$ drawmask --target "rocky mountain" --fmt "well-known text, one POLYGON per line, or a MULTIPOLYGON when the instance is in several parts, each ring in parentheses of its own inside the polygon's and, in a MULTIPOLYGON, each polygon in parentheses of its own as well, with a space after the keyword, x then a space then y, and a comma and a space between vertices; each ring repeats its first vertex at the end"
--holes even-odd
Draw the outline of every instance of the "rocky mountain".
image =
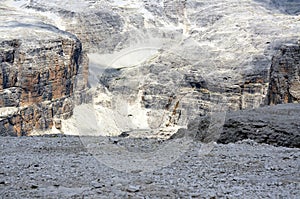
MULTIPOLYGON (((89 54, 89 74, 90 92, 93 98, 89 109, 82 107, 76 110, 73 119, 76 130, 64 128, 68 122, 62 124, 62 131, 66 133, 77 131, 84 134, 88 133, 100 135, 119 135, 124 132, 154 137, 168 138, 179 128, 187 127, 189 121, 212 112, 221 112, 255 108, 260 106, 283 103, 299 102, 300 81, 299 76, 299 34, 300 22, 298 1, 261 0, 217 0, 213 2, 202 0, 163 0, 159 1, 141 0, 111 0, 47 1, 43 0, 19 1, 10 0, 1 4, 1 8, 10 18, 3 16, 1 30, 5 38, 19 39, 20 34, 13 34, 14 30, 23 31, 21 49, 15 44, 6 44, 2 63, 10 67, 2 67, 3 85, 17 89, 12 93, 15 98, 2 94, 4 100, 14 102, 3 107, 23 107, 30 102, 35 104, 67 98, 72 99, 74 87, 84 91, 86 83, 78 87, 75 79, 87 79, 85 53, 89 54), (22 65, 22 69, 36 68, 37 73, 17 71, 21 78, 17 79, 13 72, 5 73, 16 68, 17 62, 6 56, 6 51, 15 52, 23 52, 27 56, 36 57, 28 61, 28 65, 22 65), (51 76, 50 70, 56 63, 58 64, 56 76, 51 76), (96 121, 84 130, 87 120, 96 121), (48 83, 58 79, 62 79, 57 85, 48 83), (82 112, 90 112, 85 118, 81 118, 82 112), (19 86, 23 84, 23 91, 19 86), (27 84, 32 81, 37 83, 27 84)), ((64 110, 73 110, 74 103, 70 102, 70 108, 60 107, 64 110)), ((51 120, 44 127, 51 127, 51 120)), ((32 128, 22 131, 29 132, 32 128)))
POLYGON ((299 180, 300 130, 299 122, 300 114, 300 4, 298 0, 69 0, 1 0, 0 5, 0 143, 0 198, 7 198, 299 198, 300 192, 299 180), (8 136, 23 136, 17 138, 8 136))

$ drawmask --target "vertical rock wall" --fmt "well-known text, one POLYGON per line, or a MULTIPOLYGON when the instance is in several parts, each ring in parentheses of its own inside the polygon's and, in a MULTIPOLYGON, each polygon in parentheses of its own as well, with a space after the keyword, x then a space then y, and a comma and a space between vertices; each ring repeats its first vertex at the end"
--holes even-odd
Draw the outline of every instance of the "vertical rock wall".
POLYGON ((291 103, 295 103, 300 102, 300 48, 299 44, 286 44, 281 47, 277 54, 273 57, 272 61, 272 65, 270 71, 270 80, 268 96, 268 104, 272 105, 274 104, 291 103))
POLYGON ((88 66, 87 56, 82 53, 81 44, 75 37, 58 37, 53 38, 42 38, 30 40, 19 39, 5 40, 0 41, 0 117, 0 134, 5 135, 26 135, 34 129, 46 129, 50 128, 54 125, 59 129, 59 118, 67 119, 71 116, 75 104, 83 103, 85 99, 85 90, 87 86, 88 66))

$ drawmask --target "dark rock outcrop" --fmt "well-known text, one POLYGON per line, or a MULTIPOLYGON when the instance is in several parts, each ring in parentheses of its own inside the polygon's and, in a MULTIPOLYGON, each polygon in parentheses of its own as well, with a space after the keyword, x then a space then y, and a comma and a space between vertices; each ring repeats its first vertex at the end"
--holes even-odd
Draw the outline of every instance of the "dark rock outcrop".
POLYGON ((299 122, 300 114, 300 104, 284 104, 286 105, 268 106, 256 109, 239 111, 237 112, 227 113, 226 120, 224 125, 223 132, 217 142, 224 143, 235 142, 240 140, 247 139, 251 139, 257 142, 270 144, 279 146, 294 147, 300 147, 300 126, 299 122))
POLYGON ((254 109, 231 112, 227 113, 223 128, 220 128, 220 133, 208 130, 214 125, 212 118, 208 116, 197 118, 199 119, 193 121, 188 125, 188 129, 180 129, 177 133, 172 136, 172 138, 179 138, 185 136, 189 136, 196 140, 203 142, 208 142, 213 141, 221 143, 230 143, 248 139, 254 140, 259 143, 265 143, 277 146, 294 147, 300 148, 300 126, 299 122, 300 114, 300 104, 281 104, 283 105, 270 106, 254 109))

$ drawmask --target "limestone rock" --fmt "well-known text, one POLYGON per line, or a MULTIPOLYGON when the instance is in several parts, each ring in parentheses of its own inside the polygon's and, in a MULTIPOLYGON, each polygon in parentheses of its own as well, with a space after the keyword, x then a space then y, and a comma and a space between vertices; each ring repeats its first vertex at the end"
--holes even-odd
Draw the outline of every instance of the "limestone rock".
POLYGON ((129 185, 127 189, 125 190, 132 193, 139 192, 140 190, 140 186, 133 185, 129 185))
POLYGON ((47 129, 53 127, 53 118, 56 117, 65 119, 71 116, 73 108, 76 102, 81 103, 80 98, 76 97, 79 92, 82 96, 87 86, 87 73, 88 67, 86 58, 82 51, 82 47, 80 41, 72 34, 62 31, 51 25, 45 24, 40 21, 18 11, 8 7, 2 8, 0 34, 0 108, 2 113, 9 107, 17 107, 16 111, 1 115, 1 135, 25 135, 34 129, 47 129), (10 17, 14 17, 17 21, 12 21, 10 17))
POLYGON ((281 47, 278 53, 273 57, 272 61, 272 65, 270 71, 270 83, 268 97, 268 104, 275 104, 300 102, 300 48, 299 44, 288 44, 281 47))

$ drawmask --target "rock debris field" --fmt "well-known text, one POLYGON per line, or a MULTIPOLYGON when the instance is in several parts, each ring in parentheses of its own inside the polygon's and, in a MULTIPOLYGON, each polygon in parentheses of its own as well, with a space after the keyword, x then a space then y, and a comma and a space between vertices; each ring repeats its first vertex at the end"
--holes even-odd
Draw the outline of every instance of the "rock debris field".
MULTIPOLYGON (((299 198, 300 192, 299 160, 300 150, 296 148, 277 147, 264 144, 259 144, 251 140, 246 140, 228 144, 213 144, 208 153, 201 153, 203 144, 192 140, 188 149, 177 159, 165 167, 146 172, 142 170, 119 171, 98 160, 99 154, 103 154, 103 157, 108 157, 102 151, 88 150, 82 142, 83 138, 75 136, 39 136, 37 137, 1 137, 0 142, 0 194, 1 198, 299 198)), ((143 149, 151 147, 155 149, 165 145, 172 140, 160 142, 149 139, 90 137, 89 139, 109 145, 126 146, 127 150, 138 154, 142 149, 146 154, 152 151, 143 149), (143 148, 133 147, 138 142, 143 148)))

